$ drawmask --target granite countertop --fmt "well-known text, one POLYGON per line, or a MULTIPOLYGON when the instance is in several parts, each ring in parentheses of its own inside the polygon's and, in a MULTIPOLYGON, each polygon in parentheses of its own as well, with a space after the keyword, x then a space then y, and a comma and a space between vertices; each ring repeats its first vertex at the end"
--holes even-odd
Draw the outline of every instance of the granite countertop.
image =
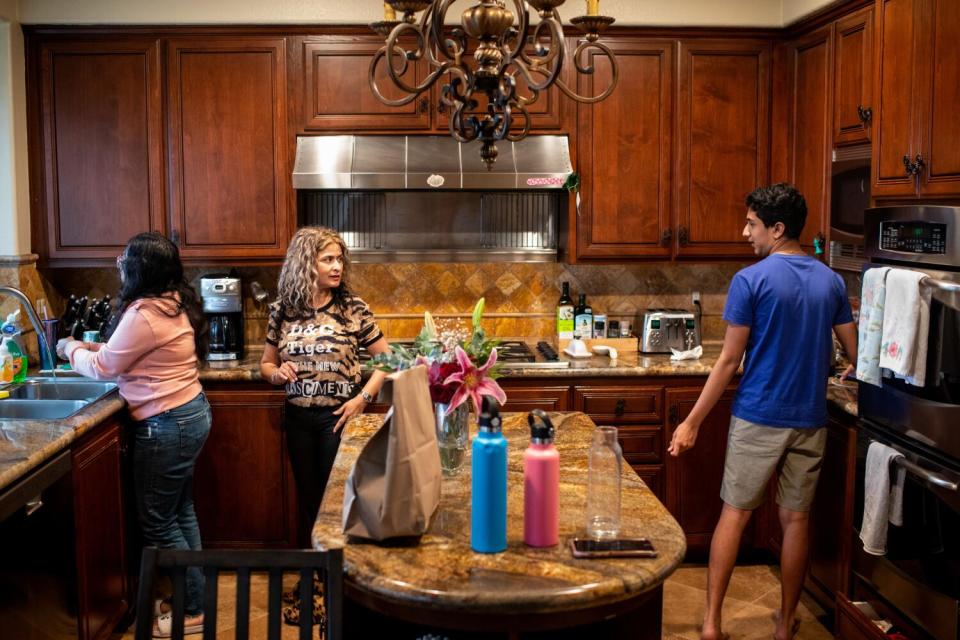
POLYGON ((523 542, 523 492, 522 453, 529 436, 524 414, 505 414, 503 430, 509 444, 508 515, 508 550, 497 554, 476 554, 469 547, 470 513, 470 457, 459 476, 443 479, 441 503, 429 529, 416 546, 386 546, 348 541, 342 533, 343 487, 354 462, 366 441, 381 426, 382 416, 364 415, 347 426, 313 532, 313 546, 324 548, 343 547, 346 578, 351 587, 394 604, 463 613, 534 614, 599 607, 633 598, 661 584, 681 562, 686 550, 685 537, 679 525, 629 465, 623 464, 621 537, 649 537, 659 554, 655 559, 573 559, 568 546, 570 538, 585 533, 584 517, 589 446, 595 424, 583 413, 552 413, 561 463, 560 545, 545 549, 528 548, 523 542))
POLYGON ((115 391, 98 401, 90 404, 74 416, 61 420, 0 420, 0 491, 69 446, 81 436, 126 406, 120 395, 115 391))
MULTIPOLYGON (((594 356, 577 360, 561 354, 560 359, 570 361, 570 367, 562 369, 524 368, 520 365, 502 369, 504 377, 573 378, 591 377, 674 376, 707 376, 720 355, 722 344, 718 342, 704 342, 703 355, 699 360, 671 361, 670 354, 648 354, 620 351, 617 360, 611 361, 607 356, 594 356)), ((260 381, 259 365, 263 349, 250 348, 242 359, 237 361, 205 362, 200 369, 200 378, 202 382, 260 381)), ((538 340, 534 338, 527 338, 528 345, 534 350, 538 340)))

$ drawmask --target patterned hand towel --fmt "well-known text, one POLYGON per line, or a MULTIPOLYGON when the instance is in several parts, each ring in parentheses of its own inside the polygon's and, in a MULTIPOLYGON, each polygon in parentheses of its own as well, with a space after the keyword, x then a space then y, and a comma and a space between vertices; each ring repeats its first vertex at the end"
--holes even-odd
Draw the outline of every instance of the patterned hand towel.
POLYGON ((927 274, 906 269, 891 269, 886 278, 886 300, 890 302, 884 308, 882 336, 879 366, 887 369, 910 384, 923 387, 925 382, 930 313, 931 289, 922 283, 927 274))
POLYGON ((863 278, 859 322, 859 333, 856 373, 857 379, 880 387, 880 353, 886 292, 886 278, 890 267, 876 267, 866 271, 863 278))

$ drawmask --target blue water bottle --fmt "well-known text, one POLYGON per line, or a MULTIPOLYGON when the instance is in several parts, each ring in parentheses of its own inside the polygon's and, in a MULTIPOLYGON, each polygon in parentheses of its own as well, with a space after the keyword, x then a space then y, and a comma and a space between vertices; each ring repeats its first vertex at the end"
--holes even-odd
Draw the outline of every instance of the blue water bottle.
POLYGON ((507 443, 501 429, 501 420, 496 402, 484 395, 479 423, 479 432, 472 444, 471 546, 474 551, 482 553, 494 553, 504 551, 507 547, 507 443))

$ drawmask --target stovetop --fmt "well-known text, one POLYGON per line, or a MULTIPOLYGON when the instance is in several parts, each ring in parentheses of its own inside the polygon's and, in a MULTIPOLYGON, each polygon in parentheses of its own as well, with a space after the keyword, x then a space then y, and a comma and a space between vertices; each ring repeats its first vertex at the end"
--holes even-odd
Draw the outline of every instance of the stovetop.
MULTIPOLYGON (((561 359, 554 348, 548 343, 543 341, 537 342, 536 353, 525 341, 515 340, 507 340, 497 345, 498 363, 508 368, 564 368, 569 367, 569 362, 561 359)), ((410 349, 414 346, 414 341, 394 341, 389 344, 410 349)), ((360 349, 360 362, 365 362, 371 358, 366 350, 360 349)))

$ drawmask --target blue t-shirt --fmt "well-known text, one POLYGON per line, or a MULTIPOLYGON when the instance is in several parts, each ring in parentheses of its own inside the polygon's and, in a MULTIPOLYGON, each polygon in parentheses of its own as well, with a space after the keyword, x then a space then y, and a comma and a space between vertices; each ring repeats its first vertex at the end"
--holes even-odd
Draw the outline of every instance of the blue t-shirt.
POLYGON ((832 358, 832 326, 853 321, 842 277, 811 256, 772 254, 761 261, 738 272, 731 281, 723 317, 730 324, 751 327, 743 367, 744 372, 736 394, 732 412, 738 418, 762 425, 776 427, 806 428, 823 426, 827 422, 826 383, 832 358))

